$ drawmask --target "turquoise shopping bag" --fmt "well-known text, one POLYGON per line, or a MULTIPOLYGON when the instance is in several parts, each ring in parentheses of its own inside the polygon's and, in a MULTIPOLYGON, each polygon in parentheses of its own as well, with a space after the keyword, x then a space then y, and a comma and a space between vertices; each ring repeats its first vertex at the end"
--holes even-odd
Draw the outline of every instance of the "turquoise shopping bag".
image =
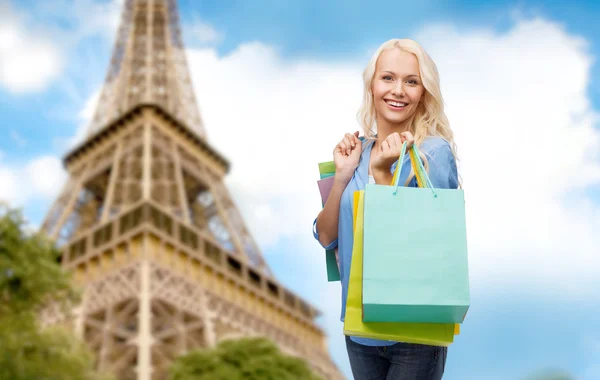
MULTIPOLYGON (((434 189, 419 157, 417 146, 412 146, 411 159, 419 183, 426 184, 421 188, 403 187, 398 185, 400 175, 395 173, 393 186, 368 184, 365 190, 364 221, 363 307, 363 322, 462 323, 470 305, 464 193, 462 189, 434 189)), ((396 170, 401 168, 404 157, 404 147, 396 170)))
POLYGON ((366 323, 362 321, 362 280, 363 242, 364 190, 354 191, 353 215, 354 219, 353 228, 354 233, 353 248, 349 277, 346 307, 344 322, 344 335, 375 339, 390 340, 400 342, 439 346, 448 346, 454 342, 454 336, 459 334, 459 325, 455 324, 407 323, 366 323))

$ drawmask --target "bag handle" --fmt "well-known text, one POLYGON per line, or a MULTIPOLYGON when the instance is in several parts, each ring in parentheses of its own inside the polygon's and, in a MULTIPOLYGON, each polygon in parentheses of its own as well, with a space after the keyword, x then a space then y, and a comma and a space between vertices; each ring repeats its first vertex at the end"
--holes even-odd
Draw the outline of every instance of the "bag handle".
MULTIPOLYGON (((409 154, 411 162, 417 181, 418 187, 425 188, 429 187, 436 198, 437 194, 425 169, 419 157, 419 151, 414 143, 409 154)), ((399 180, 402 164, 404 160, 407 142, 404 142, 402 146, 401 153, 396 167, 394 173, 391 185, 395 188, 393 194, 395 195, 399 186, 399 180)))
POLYGON ((397 183, 399 180, 401 165, 404 160, 406 148, 406 142, 404 142, 401 149, 401 152, 396 168, 395 168, 392 180, 391 185, 397 187, 397 183))
POLYGON ((411 159, 411 163, 416 176, 420 187, 428 187, 433 189, 434 187, 427 173, 421 160, 420 160, 418 148, 414 145, 413 148, 410 152, 411 159))

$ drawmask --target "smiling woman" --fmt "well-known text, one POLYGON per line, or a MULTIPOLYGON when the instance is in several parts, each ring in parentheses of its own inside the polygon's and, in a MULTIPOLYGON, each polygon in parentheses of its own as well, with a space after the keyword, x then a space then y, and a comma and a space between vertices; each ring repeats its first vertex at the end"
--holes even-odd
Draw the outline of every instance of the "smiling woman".
MULTIPOLYGON (((326 250, 338 248, 342 289, 342 304, 341 321, 345 320, 354 237, 353 224, 353 200, 356 191, 364 190, 367 184, 374 183, 390 185, 396 165, 402 165, 398 181, 406 186, 417 187, 417 180, 411 169, 411 160, 407 159, 398 164, 404 142, 409 149, 413 144, 418 146, 432 186, 436 188, 455 189, 459 186, 454 139, 443 109, 443 100, 440 90, 439 77, 435 63, 417 42, 405 39, 394 39, 381 45, 369 62, 363 74, 364 88, 363 102, 358 114, 366 139, 358 139, 359 132, 347 133, 335 147, 333 152, 335 165, 334 183, 323 209, 313 223, 313 235, 326 250)), ((346 335, 346 346, 353 375, 356 380, 369 379, 392 380, 440 380, 444 373, 447 351, 446 347, 382 340, 346 335)), ((397 219, 405 217, 400 214, 397 219)))
POLYGON ((408 130, 414 135, 415 142, 418 146, 430 135, 437 135, 448 141, 455 158, 457 157, 453 134, 444 111, 444 103, 440 88, 440 79, 436 65, 424 49, 415 41, 405 39, 401 40, 391 40, 381 45, 369 62, 363 73, 364 91, 362 105, 357 115, 367 138, 374 138, 378 134, 387 136, 399 126, 401 131, 408 130), (401 103, 390 103, 400 101, 405 103, 401 103))

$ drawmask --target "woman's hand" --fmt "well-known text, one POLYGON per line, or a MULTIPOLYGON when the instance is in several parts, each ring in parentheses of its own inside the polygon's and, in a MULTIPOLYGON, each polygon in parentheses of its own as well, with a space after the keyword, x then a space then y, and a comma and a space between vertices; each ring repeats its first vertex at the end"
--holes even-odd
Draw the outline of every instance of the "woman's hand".
POLYGON ((335 175, 335 179, 346 184, 350 181, 359 162, 362 150, 362 143, 358 138, 359 133, 357 130, 354 134, 346 133, 344 137, 336 146, 333 152, 334 156, 334 161, 336 169, 335 175))
POLYGON ((411 148, 414 142, 414 137, 410 132, 406 131, 401 133, 395 132, 389 135, 377 148, 372 151, 372 155, 375 155, 370 166, 374 172, 389 173, 393 163, 398 160, 401 153, 402 146, 405 141, 407 143, 406 152, 411 148))

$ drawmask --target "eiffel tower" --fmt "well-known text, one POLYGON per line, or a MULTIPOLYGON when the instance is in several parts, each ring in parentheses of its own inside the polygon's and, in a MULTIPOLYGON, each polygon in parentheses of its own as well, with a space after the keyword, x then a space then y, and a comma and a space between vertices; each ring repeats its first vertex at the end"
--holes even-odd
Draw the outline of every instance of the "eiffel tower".
MULTIPOLYGON (((126 0, 106 80, 85 140, 65 155, 63 163, 70 177, 43 221, 42 229, 60 245, 62 266, 74 273, 74 281, 84 289, 82 301, 74 311, 73 327, 95 353, 97 369, 114 373, 119 380, 167 380, 167 369, 176 357, 192 350, 212 347, 223 339, 245 336, 265 336, 276 342, 283 352, 307 359, 314 371, 326 379, 343 378, 329 356, 326 336, 314 320, 321 312, 288 289, 274 277, 242 219, 223 180, 231 164, 208 143, 193 91, 181 36, 176 0, 126 0)), ((43 318, 44 324, 65 323, 59 313, 48 311, 43 318)))

